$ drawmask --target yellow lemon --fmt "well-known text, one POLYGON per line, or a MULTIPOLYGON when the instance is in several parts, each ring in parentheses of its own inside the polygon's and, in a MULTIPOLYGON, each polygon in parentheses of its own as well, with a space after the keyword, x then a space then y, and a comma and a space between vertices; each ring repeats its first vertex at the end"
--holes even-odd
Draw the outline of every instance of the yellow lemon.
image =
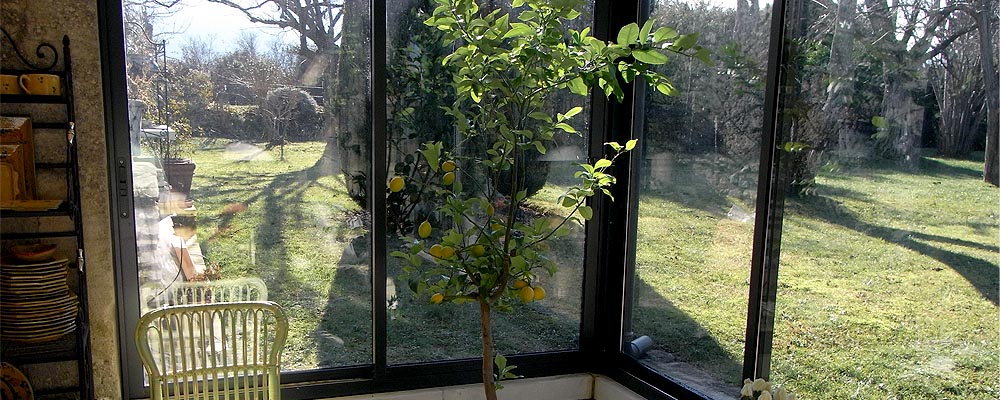
POLYGON ((431 234, 432 228, 431 224, 427 221, 425 220, 419 225, 418 230, 418 235, 422 238, 426 238, 431 234))
POLYGON ((442 179, 442 183, 445 185, 451 185, 455 180, 455 173, 453 172, 448 172, 446 173, 445 173, 442 179))
POLYGON ((516 289, 521 289, 529 285, 528 284, 527 282, 521 279, 517 279, 513 284, 513 288, 516 289))
POLYGON ((493 216, 495 212, 495 211, 494 207, 490 204, 488 204, 485 211, 488 216, 493 216))
POLYGON ((470 253, 475 257, 481 257, 486 254, 485 253, 485 247, 482 245, 477 244, 470 247, 470 253))
POLYGON ((545 288, 540 287, 534 287, 533 290, 533 300, 538 301, 545 299, 546 293, 544 289, 545 288))
POLYGON ((436 293, 430 297, 430 302, 434 304, 438 304, 442 303, 444 299, 444 295, 441 293, 436 293))
POLYGON ((533 290, 530 286, 525 286, 520 289, 517 293, 518 298, 525 303, 529 303, 533 301, 535 295, 533 290))
POLYGON ((441 164, 441 169, 446 172, 451 172, 455 170, 456 166, 455 162, 448 160, 450 161, 446 161, 441 164))
POLYGON ((454 256, 456 252, 456 251, 453 247, 449 246, 442 246, 441 251, 441 258, 450 258, 454 256))
POLYGON ((442 258, 442 252, 443 248, 442 246, 438 244, 434 244, 429 250, 429 254, 434 257, 438 258, 442 258))
POLYGON ((401 191, 404 187, 405 182, 403 178, 399 176, 395 176, 390 180, 389 184, 389 188, 391 192, 397 192, 401 191))

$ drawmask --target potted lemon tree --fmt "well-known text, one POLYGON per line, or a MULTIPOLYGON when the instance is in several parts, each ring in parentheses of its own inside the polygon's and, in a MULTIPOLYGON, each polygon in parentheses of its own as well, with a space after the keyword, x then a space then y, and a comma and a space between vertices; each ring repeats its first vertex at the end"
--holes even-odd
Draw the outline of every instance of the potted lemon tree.
POLYGON ((453 121, 461 139, 448 149, 440 142, 423 143, 418 161, 431 179, 405 181, 401 176, 390 177, 386 191, 394 193, 416 184, 416 190, 433 194, 436 219, 419 222, 415 233, 404 236, 401 250, 391 253, 404 261, 402 281, 433 303, 468 303, 478 306, 482 343, 482 379, 487 400, 495 400, 498 381, 515 376, 503 355, 494 355, 492 313, 513 303, 545 300, 545 289, 532 284, 540 273, 554 274, 558 266, 548 257, 549 241, 565 235, 594 215, 587 198, 602 193, 608 195, 616 179, 609 170, 619 158, 635 147, 636 140, 607 144, 607 155, 593 163, 580 164, 576 182, 557 200, 566 211, 558 222, 548 218, 531 219, 520 212, 528 199, 524 174, 511 173, 534 152, 545 154, 553 145, 557 131, 580 135, 569 122, 583 111, 578 107, 546 113, 547 100, 557 92, 568 91, 585 97, 593 88, 620 101, 625 95, 619 83, 639 79, 669 96, 675 91, 668 79, 651 67, 668 62, 668 53, 707 59, 707 50, 697 45, 697 35, 680 35, 670 27, 655 27, 653 21, 622 27, 613 43, 592 37, 587 29, 577 31, 565 27, 581 15, 577 0, 513 0, 510 11, 483 8, 474 0, 435 0, 437 6, 424 23, 443 31, 445 44, 455 49, 441 61, 454 69, 455 101, 443 111, 453 121))

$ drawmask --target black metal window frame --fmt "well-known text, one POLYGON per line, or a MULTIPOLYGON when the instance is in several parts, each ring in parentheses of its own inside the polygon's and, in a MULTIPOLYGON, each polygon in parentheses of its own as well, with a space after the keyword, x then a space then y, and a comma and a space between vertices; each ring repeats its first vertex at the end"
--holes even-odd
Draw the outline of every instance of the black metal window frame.
MULTIPOLYGON (((640 160, 631 157, 616 167, 619 184, 614 187, 616 203, 603 198, 594 198, 595 219, 586 227, 585 262, 579 349, 509 356, 524 376, 533 377, 585 372, 606 374, 648 399, 675 399, 702 398, 681 383, 653 371, 621 353, 623 323, 630 317, 629 301, 634 273, 637 194, 640 160)), ((126 398, 149 397, 131 335, 138 317, 135 237, 132 224, 131 171, 121 0, 98 0, 98 10, 110 174, 109 202, 114 220, 111 224, 117 285, 122 391, 126 398)), ((780 85, 782 78, 784 28, 789 0, 775 0, 772 11, 761 153, 748 306, 743 378, 768 375, 783 198, 779 171, 780 85)), ((373 305, 385 304, 386 214, 374 211, 372 225, 372 364, 282 373, 283 396, 290 399, 330 397, 472 383, 479 381, 480 362, 472 359, 400 365, 390 365, 387 360, 386 309, 373 305)), ((604 142, 641 138, 644 87, 624 83, 625 102, 609 101, 600 95, 591 96, 591 117, 590 158, 600 158, 604 142)), ((386 141, 386 2, 370 1, 371 20, 372 100, 372 124, 374 143, 386 141)), ((618 1, 594 0, 594 35, 610 39, 622 26, 645 19, 649 12, 649 0, 618 1)), ((385 176, 385 146, 372 146, 372 176, 385 176)), ((367 196, 372 210, 385 210, 385 196, 367 196)))

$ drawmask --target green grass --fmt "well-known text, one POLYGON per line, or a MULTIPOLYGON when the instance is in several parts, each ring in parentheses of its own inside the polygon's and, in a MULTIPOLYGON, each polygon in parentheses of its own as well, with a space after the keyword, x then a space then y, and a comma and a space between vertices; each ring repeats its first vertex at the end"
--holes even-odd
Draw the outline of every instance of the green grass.
MULTIPOLYGON (((371 286, 367 256, 347 250, 354 241, 359 249, 366 246, 363 229, 352 225, 359 209, 348 197, 340 174, 328 174, 315 166, 326 144, 319 142, 286 145, 285 161, 279 159, 278 149, 266 150, 245 144, 217 141, 203 143, 192 158, 198 164, 192 191, 198 210, 198 237, 208 263, 223 277, 260 276, 268 285, 270 299, 278 302, 289 312, 291 331, 282 366, 292 370, 371 363, 371 286)), ((560 239, 553 257, 564 267, 556 277, 542 276, 538 284, 546 286, 549 296, 546 302, 515 306, 511 312, 495 315, 496 350, 508 354, 577 348, 582 280, 582 232, 574 235, 560 239)), ((476 305, 430 305, 425 298, 415 298, 404 283, 399 283, 388 323, 389 362, 396 364, 473 357, 481 355, 476 305)), ((396 259, 388 259, 388 273, 394 284, 402 269, 396 259)), ((394 248, 399 242, 389 239, 389 246, 394 248)))
MULTIPOLYGON (((977 179, 978 162, 926 159, 921 170, 909 171, 887 164, 842 169, 820 176, 814 195, 788 200, 785 212, 773 357, 772 380, 786 384, 803 398, 931 398, 994 399, 1000 397, 998 321, 998 191, 977 179)), ((326 173, 315 167, 325 143, 296 143, 286 147, 286 160, 278 160, 278 149, 263 151, 266 157, 240 161, 229 142, 205 142, 193 158, 198 165, 192 191, 198 208, 198 237, 209 262, 223 277, 260 276, 268 283, 271 298, 291 312, 292 332, 284 360, 288 370, 371 363, 370 280, 366 257, 352 256, 351 243, 364 247, 363 230, 351 224, 359 209, 348 197, 339 173, 326 173)), ((730 184, 706 172, 721 164, 695 159, 679 159, 670 182, 658 189, 644 189, 640 204, 635 310, 631 330, 654 337, 657 350, 713 375, 718 381, 734 386, 741 371, 753 223, 726 217, 733 206, 753 211, 745 201, 753 189, 718 190, 730 184)), ((520 305, 496 318, 497 349, 505 354, 575 348, 578 344, 583 233, 579 230, 552 246, 561 268, 555 277, 542 277, 550 296, 545 302, 520 305)), ((476 309, 473 305, 430 305, 393 280, 398 298, 388 314, 389 359, 392 364, 471 357, 480 354, 476 309)), ((549 206, 561 189, 549 184, 535 197, 536 208, 559 212, 549 206)), ((399 276, 398 262, 390 258, 388 276, 399 276)))
MULTIPOLYGON (((996 399, 1000 394, 1000 348, 997 301, 998 283, 998 190, 979 181, 981 162, 925 159, 920 170, 910 171, 888 164, 843 169, 822 175, 812 195, 787 200, 783 225, 771 379, 788 385, 803 398, 909 399, 918 398, 996 399)), ((659 349, 711 373, 718 381, 734 385, 741 364, 752 224, 727 220, 725 211, 739 200, 725 197, 702 173, 681 166, 670 189, 644 192, 640 208, 637 266, 640 277, 635 331, 655 337, 659 349)))

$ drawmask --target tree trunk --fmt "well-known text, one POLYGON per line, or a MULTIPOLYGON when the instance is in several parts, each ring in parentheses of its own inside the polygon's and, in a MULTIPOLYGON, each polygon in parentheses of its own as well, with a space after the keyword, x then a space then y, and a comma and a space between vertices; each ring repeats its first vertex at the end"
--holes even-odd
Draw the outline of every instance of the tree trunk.
POLYGON ((827 120, 824 125, 832 132, 836 134, 838 154, 845 155, 857 153, 859 139, 853 123, 856 118, 851 107, 855 88, 854 68, 856 67, 854 52, 855 33, 854 28, 856 16, 857 0, 841 0, 838 5, 833 38, 830 48, 830 58, 828 70, 830 82, 827 91, 827 98, 823 108, 823 115, 827 120))
POLYGON ((486 298, 479 298, 480 312, 480 317, 482 340, 482 351, 483 355, 482 364, 482 377, 485 394, 487 400, 497 400, 496 385, 494 375, 494 360, 493 352, 494 346, 492 330, 491 307, 486 298))
MULTIPOLYGON (((371 179, 356 180, 351 178, 370 175, 371 118, 370 79, 370 18, 367 2, 359 0, 345 0, 343 8, 343 32, 336 64, 327 65, 324 99, 326 117, 332 120, 327 127, 331 132, 326 132, 327 145, 317 167, 326 173, 345 172, 345 182, 352 197, 359 196, 364 197, 365 189, 360 183, 371 179)), ((358 201, 365 208, 366 201, 358 201)))
POLYGON ((986 147, 984 163, 984 181, 1000 187, 1000 142, 1000 90, 1000 78, 994 58, 996 51, 994 44, 994 38, 997 29, 995 17, 995 6, 991 0, 980 0, 976 18, 976 22, 978 26, 982 73, 986 95, 987 121, 986 147))
POLYGON ((915 167, 919 164, 922 125, 923 119, 923 108, 914 101, 912 94, 915 81, 904 73, 887 74, 887 89, 882 101, 882 111, 887 125, 879 137, 880 146, 884 155, 900 159, 906 166, 915 167))

